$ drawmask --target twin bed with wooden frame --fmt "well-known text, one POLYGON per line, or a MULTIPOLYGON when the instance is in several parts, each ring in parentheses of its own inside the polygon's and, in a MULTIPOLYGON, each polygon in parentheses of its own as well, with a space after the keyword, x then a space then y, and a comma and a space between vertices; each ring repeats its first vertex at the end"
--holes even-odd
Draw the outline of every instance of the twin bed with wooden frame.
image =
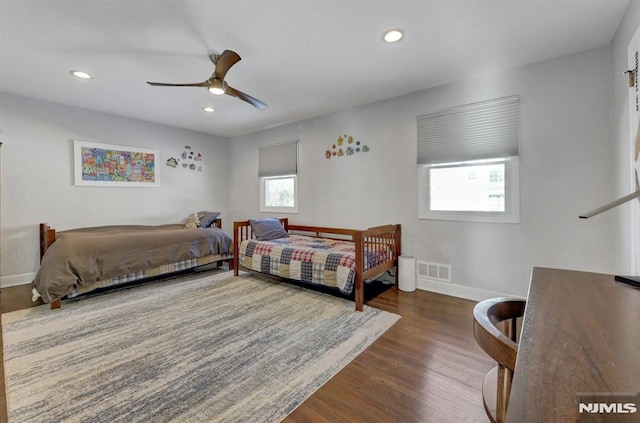
MULTIPOLYGON (((289 224, 287 217, 280 220, 289 237, 266 241, 257 241, 249 220, 234 222, 233 236, 234 240, 233 267, 235 276, 241 266, 249 270, 302 281, 336 287, 346 295, 355 290, 355 308, 359 311, 363 311, 365 281, 373 280, 388 270, 395 268, 401 252, 401 225, 395 224, 380 226, 362 230, 296 225, 289 224)), ((396 289, 399 276, 396 271, 396 289)))
POLYGON ((111 226, 76 229, 60 232, 56 245, 56 230, 44 223, 40 223, 40 268, 33 282, 34 300, 39 296, 54 309, 59 308, 63 297, 72 297, 98 289, 158 276, 165 275, 209 264, 232 261, 232 237, 221 229, 221 219, 217 219, 210 228, 185 229, 181 224, 153 226, 111 226))

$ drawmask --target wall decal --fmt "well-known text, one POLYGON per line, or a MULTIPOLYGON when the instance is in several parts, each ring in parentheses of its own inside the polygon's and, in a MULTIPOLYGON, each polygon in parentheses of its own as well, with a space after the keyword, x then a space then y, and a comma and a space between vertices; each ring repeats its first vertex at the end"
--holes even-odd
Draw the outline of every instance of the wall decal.
POLYGON ((166 165, 173 168, 181 167, 189 170, 202 172, 203 170, 202 161, 204 157, 201 153, 193 151, 190 146, 184 146, 184 149, 179 158, 172 157, 166 161, 166 165))
POLYGON ((331 146, 332 147, 325 151, 325 157, 328 159, 347 156, 352 156, 358 153, 365 153, 370 151, 370 149, 367 145, 363 144, 358 140, 354 140, 354 138, 348 134, 344 134, 339 136, 336 143, 331 146))

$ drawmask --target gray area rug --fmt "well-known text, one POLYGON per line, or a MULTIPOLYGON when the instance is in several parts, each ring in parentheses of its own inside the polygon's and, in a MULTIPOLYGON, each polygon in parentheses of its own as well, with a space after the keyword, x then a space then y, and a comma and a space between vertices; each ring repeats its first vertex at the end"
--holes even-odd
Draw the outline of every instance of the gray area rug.
POLYGON ((276 422, 285 417, 397 321, 397 315, 366 307, 364 312, 355 312, 353 302, 253 275, 231 277, 227 273, 210 276, 193 275, 62 303, 62 310, 52 311, 45 306, 2 314, 5 373, 10 422, 276 422))

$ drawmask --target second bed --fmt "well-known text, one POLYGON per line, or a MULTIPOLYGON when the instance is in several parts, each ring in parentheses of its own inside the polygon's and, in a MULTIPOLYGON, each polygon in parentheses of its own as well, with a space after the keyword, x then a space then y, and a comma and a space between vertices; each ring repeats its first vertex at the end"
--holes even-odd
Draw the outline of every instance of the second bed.
POLYGON ((237 276, 239 266, 249 270, 305 282, 337 288, 341 292, 348 295, 355 291, 355 309, 362 312, 364 301, 364 282, 375 279, 386 271, 394 268, 401 253, 401 226, 396 224, 373 227, 365 230, 361 230, 308 226, 289 224, 288 219, 262 219, 234 222, 234 271, 237 276))

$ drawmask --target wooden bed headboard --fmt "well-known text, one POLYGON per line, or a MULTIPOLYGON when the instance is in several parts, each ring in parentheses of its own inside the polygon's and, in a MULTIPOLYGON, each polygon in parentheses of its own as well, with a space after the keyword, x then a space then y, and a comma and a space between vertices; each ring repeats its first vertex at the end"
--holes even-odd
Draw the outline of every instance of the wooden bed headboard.
MULTIPOLYGON (((40 245, 40 261, 41 261, 47 249, 55 242, 56 238, 56 230, 52 228, 46 223, 40 223, 39 227, 40 245)), ((221 229, 222 227, 222 222, 220 218, 217 218, 214 222, 214 226, 221 229)))
MULTIPOLYGON (((254 238, 254 236, 248 219, 244 221, 238 221, 234 222, 233 236, 241 240, 254 238)), ((288 222, 288 218, 279 218, 280 221, 285 231, 289 232, 290 226, 288 222)))
MULTIPOLYGON (((354 241, 357 230, 349 229, 337 228, 314 226, 289 224, 288 218, 279 218, 278 220, 280 221, 285 231, 289 233, 311 236, 318 238, 326 238, 342 240, 354 241)), ((252 239, 254 237, 249 220, 244 221, 238 221, 234 222, 234 236, 237 236, 239 240, 252 239)))

